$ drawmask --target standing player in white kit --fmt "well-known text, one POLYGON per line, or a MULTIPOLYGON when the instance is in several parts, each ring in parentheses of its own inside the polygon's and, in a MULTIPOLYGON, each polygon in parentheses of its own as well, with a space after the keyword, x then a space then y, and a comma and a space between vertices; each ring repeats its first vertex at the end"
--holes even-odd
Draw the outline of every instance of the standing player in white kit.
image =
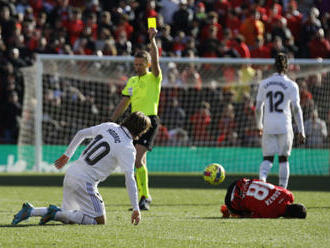
POLYGON ((260 83, 257 96, 256 109, 256 120, 258 128, 262 134, 262 139, 263 161, 260 166, 259 173, 259 179, 266 182, 267 176, 272 167, 275 154, 278 154, 279 160, 279 187, 287 188, 288 184, 289 174, 290 174, 288 158, 291 152, 293 140, 292 119, 290 105, 291 104, 293 108, 293 113, 298 129, 298 141, 300 144, 305 142, 305 137, 302 111, 300 105, 299 89, 296 83, 288 78, 285 74, 288 68, 288 60, 286 55, 280 52, 275 59, 275 68, 277 72, 260 83))
POLYGON ((120 125, 109 122, 105 123, 78 131, 65 152, 55 163, 56 168, 61 169, 69 160, 74 153, 79 144, 86 138, 94 138, 80 155, 79 159, 73 162, 66 172, 63 184, 63 200, 61 209, 54 205, 48 207, 34 208, 30 203, 24 203, 22 208, 14 217, 12 224, 17 224, 23 220, 27 219, 31 216, 41 216, 40 223, 41 225, 53 220, 60 221, 66 224, 105 224, 106 220, 105 206, 101 196, 98 191, 97 187, 99 182, 104 181, 118 166, 125 174, 125 181, 130 200, 133 210, 131 217, 131 222, 135 224, 139 223, 141 216, 138 203, 137 188, 134 176, 134 168, 136 152, 133 141, 148 130, 151 125, 150 119, 141 112, 134 112, 127 117, 120 125))

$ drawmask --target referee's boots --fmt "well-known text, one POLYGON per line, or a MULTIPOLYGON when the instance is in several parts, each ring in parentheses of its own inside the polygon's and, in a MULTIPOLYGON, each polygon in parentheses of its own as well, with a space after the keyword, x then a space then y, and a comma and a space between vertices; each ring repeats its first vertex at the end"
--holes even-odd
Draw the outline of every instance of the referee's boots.
POLYGON ((140 210, 149 210, 150 208, 150 204, 151 200, 150 202, 145 196, 142 196, 139 202, 139 206, 140 210))

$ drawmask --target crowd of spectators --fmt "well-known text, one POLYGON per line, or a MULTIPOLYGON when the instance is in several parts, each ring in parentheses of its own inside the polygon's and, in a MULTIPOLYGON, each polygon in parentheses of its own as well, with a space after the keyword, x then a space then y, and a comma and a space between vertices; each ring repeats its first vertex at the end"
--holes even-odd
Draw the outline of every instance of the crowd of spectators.
MULTIPOLYGON (((0 72, 0 113, 4 118, 0 125, 0 143, 17 143, 23 100, 24 86, 21 68, 34 64, 36 53, 91 55, 133 55, 136 50, 147 48, 147 17, 156 17, 158 30, 157 42, 161 56, 178 57, 196 57, 271 58, 280 52, 285 52, 292 58, 330 58, 330 2, 318 0, 142 0, 86 0, 0 0, 0 51, 1 55, 0 72)), ((209 64, 207 68, 198 68, 192 64, 179 71, 173 62, 164 70, 164 85, 184 85, 191 82, 195 86, 189 89, 180 89, 175 95, 172 88, 162 93, 164 101, 160 103, 160 112, 163 122, 158 141, 189 143, 207 141, 220 145, 258 145, 260 141, 254 131, 254 95, 250 88, 234 94, 232 90, 223 91, 223 88, 214 87, 202 88, 204 75, 202 71, 229 79, 236 73, 234 68, 220 72, 209 64)), ((304 112, 306 120, 317 120, 321 118, 329 125, 330 116, 327 105, 317 112, 317 108, 324 103, 324 99, 320 99, 329 80, 327 75, 315 74, 315 77, 302 78, 298 79, 302 94, 302 99, 306 100, 304 112)), ((97 104, 97 91, 80 95, 71 81, 50 85, 53 90, 68 92, 76 97, 94 117, 103 111, 110 111, 97 104)), ((239 69, 241 81, 257 78, 258 70, 249 66, 239 69)), ((61 97, 54 97, 54 92, 44 92, 45 100, 58 107, 65 94, 61 97)), ((62 122, 51 123, 58 127, 62 122)), ((121 91, 112 88, 112 93, 121 91)), ((43 120, 52 120, 50 115, 43 120)), ((306 127, 315 126, 306 123, 306 127)), ((324 138, 324 131, 319 134, 324 138)))

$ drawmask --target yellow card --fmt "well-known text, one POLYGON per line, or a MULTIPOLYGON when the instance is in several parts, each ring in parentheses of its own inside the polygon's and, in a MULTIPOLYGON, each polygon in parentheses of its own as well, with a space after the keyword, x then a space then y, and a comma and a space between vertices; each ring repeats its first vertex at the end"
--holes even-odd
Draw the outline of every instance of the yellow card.
POLYGON ((157 29, 156 28, 156 18, 154 17, 152 18, 148 18, 148 29, 153 28, 157 29))

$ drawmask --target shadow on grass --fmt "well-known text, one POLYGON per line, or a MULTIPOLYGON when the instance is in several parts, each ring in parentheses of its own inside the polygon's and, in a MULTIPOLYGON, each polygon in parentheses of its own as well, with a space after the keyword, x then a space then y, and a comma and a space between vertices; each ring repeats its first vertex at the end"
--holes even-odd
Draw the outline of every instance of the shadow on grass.
MULTIPOLYGON (((186 206, 190 206, 194 207, 195 206, 213 206, 216 204, 203 203, 193 204, 189 203, 175 204, 156 204, 152 203, 151 206, 152 207, 175 207, 186 206)), ((124 204, 105 204, 106 207, 130 207, 130 205, 124 204)))
POLYGON ((49 224, 45 225, 33 224, 22 224, 18 225, 6 224, 4 225, 0 224, 0 228, 16 228, 29 227, 33 227, 48 226, 61 226, 66 224, 62 224, 60 223, 58 224, 49 224))
POLYGON ((322 206, 320 207, 305 207, 308 209, 330 209, 330 206, 322 206))
POLYGON ((218 220, 223 219, 220 215, 220 217, 215 216, 211 217, 212 216, 209 216, 205 217, 189 217, 189 219, 198 219, 213 220, 218 220))
POLYGON ((184 203, 182 204, 153 204, 150 206, 161 207, 175 207, 186 206, 190 207, 188 206, 194 207, 209 206, 214 206, 214 204, 204 203, 193 204, 189 203, 184 203))

